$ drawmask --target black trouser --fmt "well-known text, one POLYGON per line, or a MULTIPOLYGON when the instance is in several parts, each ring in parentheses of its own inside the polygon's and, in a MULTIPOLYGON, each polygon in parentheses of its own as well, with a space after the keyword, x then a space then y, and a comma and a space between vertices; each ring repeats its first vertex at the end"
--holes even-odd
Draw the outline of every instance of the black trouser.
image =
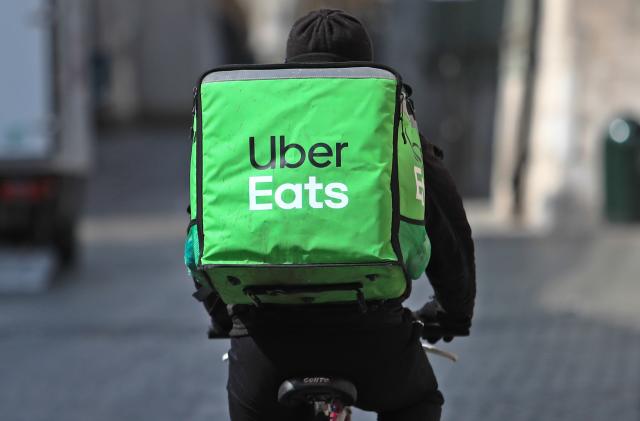
POLYGON ((311 419, 308 414, 309 408, 287 408, 277 404, 278 386, 288 377, 333 376, 346 378, 354 383, 358 392, 357 408, 378 412, 379 421, 424 421, 439 420, 443 398, 437 388, 437 383, 432 369, 421 347, 419 337, 420 327, 407 318, 402 324, 385 326, 375 330, 350 332, 345 330, 328 328, 284 333, 270 333, 264 332, 245 337, 232 338, 231 343, 228 386, 229 406, 232 421, 280 421, 284 420, 301 421, 311 419))

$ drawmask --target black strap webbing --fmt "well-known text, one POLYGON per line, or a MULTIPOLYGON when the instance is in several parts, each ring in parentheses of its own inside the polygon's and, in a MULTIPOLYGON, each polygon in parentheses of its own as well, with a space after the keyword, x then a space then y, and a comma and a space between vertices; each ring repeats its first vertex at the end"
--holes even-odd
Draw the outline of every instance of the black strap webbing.
POLYGON ((199 288, 192 295, 196 300, 200 302, 204 302, 207 298, 213 294, 213 290, 207 286, 199 286, 199 288))

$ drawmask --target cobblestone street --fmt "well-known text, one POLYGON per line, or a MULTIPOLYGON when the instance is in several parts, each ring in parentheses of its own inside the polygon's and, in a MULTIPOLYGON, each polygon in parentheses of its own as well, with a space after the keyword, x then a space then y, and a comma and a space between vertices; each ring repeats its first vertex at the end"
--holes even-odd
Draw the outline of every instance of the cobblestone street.
MULTIPOLYGON (((42 294, 0 296, 0 419, 9 421, 226 420, 226 366, 220 360, 228 341, 207 341, 205 334, 207 321, 203 309, 191 298, 192 286, 182 265, 182 240, 188 220, 186 212, 189 145, 186 131, 125 130, 103 134, 97 153, 98 168, 92 180, 81 235, 83 247, 81 263, 73 272, 62 274, 52 289, 42 294)), ((541 238, 511 235, 493 236, 483 232, 477 239, 478 298, 472 336, 439 346, 460 355, 458 364, 431 357, 446 400, 442 420, 567 421, 640 421, 640 231, 605 227, 590 235, 541 238)), ((430 290, 425 279, 418 281, 408 304, 415 308, 429 298, 430 290)), ((375 415, 356 412, 355 420, 375 420, 375 415)))

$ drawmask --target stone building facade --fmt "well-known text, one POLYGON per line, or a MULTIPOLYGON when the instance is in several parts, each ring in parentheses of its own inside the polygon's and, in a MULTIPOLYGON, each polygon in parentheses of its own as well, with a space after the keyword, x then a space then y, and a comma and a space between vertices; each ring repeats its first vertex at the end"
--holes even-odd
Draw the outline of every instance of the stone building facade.
POLYGON ((628 115, 640 117, 640 3, 634 0, 541 0, 536 43, 531 44, 527 38, 532 21, 532 0, 509 0, 507 13, 500 88, 500 103, 496 126, 496 163, 494 168, 492 201, 495 214, 501 219, 512 219, 514 206, 513 175, 516 168, 519 132, 527 82, 528 46, 533 45, 536 60, 530 111, 530 129, 526 138, 527 157, 523 172, 521 221, 524 225, 545 230, 564 228, 588 229, 596 226, 602 221, 604 140, 608 125, 617 116, 628 115))

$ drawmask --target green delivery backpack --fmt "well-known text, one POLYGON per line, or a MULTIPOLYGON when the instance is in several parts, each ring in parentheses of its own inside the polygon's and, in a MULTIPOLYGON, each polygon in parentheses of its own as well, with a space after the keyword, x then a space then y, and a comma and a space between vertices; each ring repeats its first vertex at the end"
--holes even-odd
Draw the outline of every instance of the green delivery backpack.
POLYGON ((424 225, 425 193, 423 160, 418 130, 400 76, 393 69, 379 65, 360 63, 303 65, 253 65, 218 68, 203 75, 195 91, 194 126, 190 174, 190 205, 191 219, 185 248, 187 265, 204 291, 215 290, 226 304, 285 304, 289 305, 378 301, 405 298, 410 292, 411 280, 420 277, 429 261, 430 245, 424 225))

